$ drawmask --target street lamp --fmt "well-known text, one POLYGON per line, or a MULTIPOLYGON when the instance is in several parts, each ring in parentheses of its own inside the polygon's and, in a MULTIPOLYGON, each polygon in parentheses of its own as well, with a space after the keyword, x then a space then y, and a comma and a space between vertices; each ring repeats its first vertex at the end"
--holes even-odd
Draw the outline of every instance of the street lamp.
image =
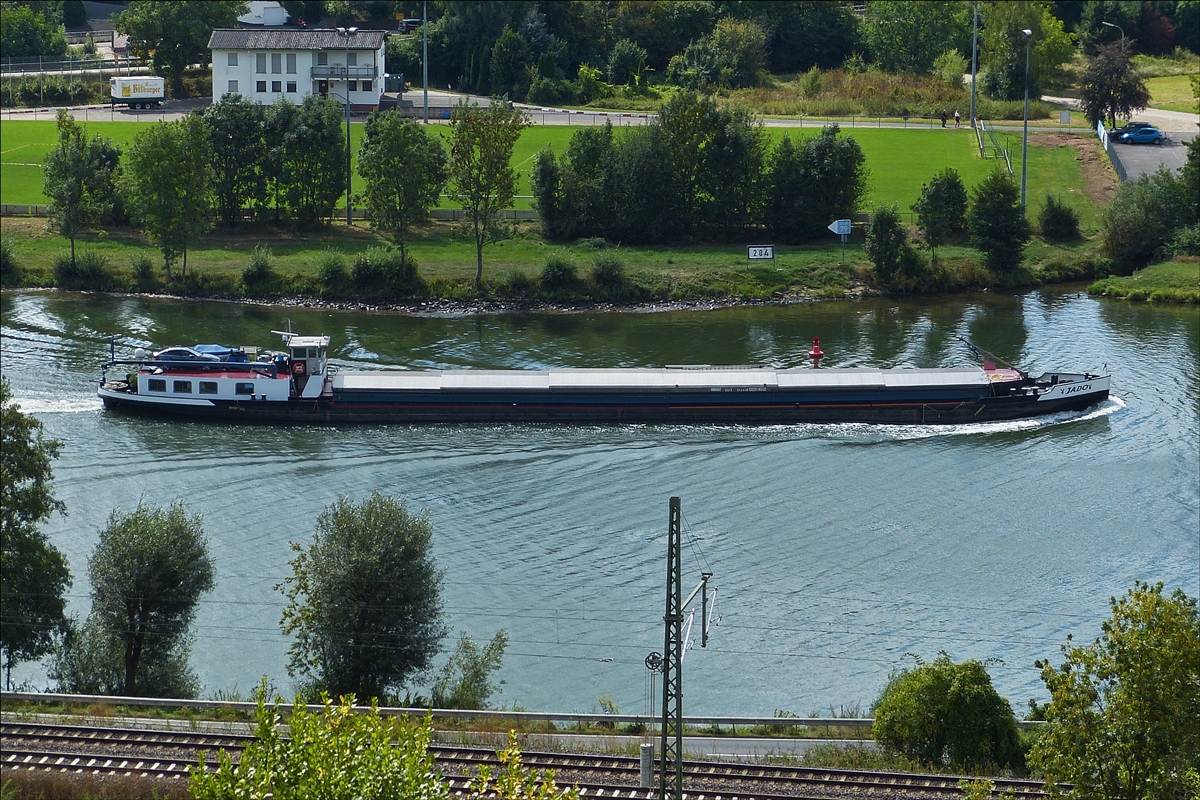
POLYGON ((1125 37, 1123 29, 1121 26, 1106 21, 1102 21, 1101 24, 1104 26, 1118 29, 1121 35, 1121 48, 1123 54, 1125 50, 1125 37))
POLYGON ((424 119, 424 124, 428 124, 429 120, 428 103, 428 31, 427 8, 427 0, 423 2, 422 15, 422 22, 423 44, 422 67, 423 105, 424 119))
POLYGON ((346 128, 346 173, 347 177, 346 198, 346 222, 348 226, 352 226, 352 180, 351 157, 350 120, 349 67, 350 38, 358 32, 358 27, 337 27, 338 34, 345 37, 345 79, 346 83, 345 94, 346 128))
POLYGON ((1024 215, 1026 203, 1027 167, 1028 137, 1029 101, 1029 84, 1030 58, 1032 35, 1032 30, 1025 28, 1022 32, 1026 38, 1025 98, 1024 102, 1022 167, 1020 201, 1024 215))

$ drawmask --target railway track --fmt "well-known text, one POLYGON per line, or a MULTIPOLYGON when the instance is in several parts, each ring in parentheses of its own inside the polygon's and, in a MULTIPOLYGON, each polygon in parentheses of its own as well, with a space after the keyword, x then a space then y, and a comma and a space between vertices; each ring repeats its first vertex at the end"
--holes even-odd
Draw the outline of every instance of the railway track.
MULTIPOLYGON (((247 734, 172 730, 168 731, 5 721, 0 726, 3 754, 0 765, 5 771, 37 770, 162 779, 186 779, 202 752, 208 765, 215 764, 217 751, 225 749, 236 759, 254 737, 247 734)), ((724 800, 770 800, 842 797, 897 797, 920 800, 962 796, 957 776, 878 772, 725 762, 684 761, 684 792, 690 800, 717 798, 724 800)), ((578 785, 582 798, 656 798, 656 790, 639 789, 640 759, 631 756, 530 751, 521 753, 524 764, 532 769, 553 769, 560 786, 578 785)), ((430 748, 453 794, 460 797, 469 793, 469 782, 482 764, 498 764, 495 752, 489 748, 433 744, 430 748)), ((1037 782, 994 779, 995 793, 1011 792, 1017 800, 1044 800, 1043 788, 1037 782)))

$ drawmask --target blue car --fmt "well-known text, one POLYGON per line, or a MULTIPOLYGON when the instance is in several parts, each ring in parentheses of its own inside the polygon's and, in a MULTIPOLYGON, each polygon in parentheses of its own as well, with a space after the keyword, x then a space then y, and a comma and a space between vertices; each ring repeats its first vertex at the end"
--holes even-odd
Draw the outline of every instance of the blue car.
POLYGON ((1130 144, 1147 143, 1160 144, 1163 140, 1163 136, 1156 128, 1150 127, 1144 127, 1124 133, 1120 137, 1120 142, 1130 144))

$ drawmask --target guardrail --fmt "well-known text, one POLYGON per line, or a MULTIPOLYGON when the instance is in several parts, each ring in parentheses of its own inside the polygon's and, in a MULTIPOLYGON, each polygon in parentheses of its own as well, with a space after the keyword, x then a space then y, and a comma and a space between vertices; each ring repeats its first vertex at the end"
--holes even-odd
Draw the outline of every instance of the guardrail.
MULTIPOLYGON (((379 714, 386 716, 431 716, 435 719, 492 719, 520 721, 543 721, 584 724, 623 724, 656 726, 661 717, 644 715, 486 710, 475 710, 380 707, 379 714)), ((253 712, 257 703, 238 701, 200 700, 72 694, 4 691, 0 693, 0 702, 15 701, 87 705, 104 705, 211 710, 225 709, 253 712)), ((711 716, 684 716, 683 724, 693 726, 738 727, 870 728, 873 724, 873 718, 831 718, 711 716)), ((1017 721, 1018 728, 1038 727, 1042 722, 1017 721)), ((311 704, 306 707, 311 711, 319 711, 323 706, 311 704)), ((355 706, 356 710, 367 711, 370 706, 355 706)))
POLYGON ((1103 121, 1097 122, 1096 132, 1099 139, 1103 146, 1118 177, 1121 182, 1125 182, 1128 178, 1127 172, 1115 151, 1110 137, 1103 121))

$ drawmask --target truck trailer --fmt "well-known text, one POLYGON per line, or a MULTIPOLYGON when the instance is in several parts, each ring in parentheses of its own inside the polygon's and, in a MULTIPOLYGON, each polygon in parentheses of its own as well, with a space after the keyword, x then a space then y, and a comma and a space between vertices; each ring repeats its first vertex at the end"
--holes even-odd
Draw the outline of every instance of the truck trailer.
POLYGON ((163 78, 152 76, 142 76, 138 77, 110 77, 110 87, 111 101, 113 105, 127 105, 132 109, 146 109, 158 106, 165 98, 165 82, 163 78))

